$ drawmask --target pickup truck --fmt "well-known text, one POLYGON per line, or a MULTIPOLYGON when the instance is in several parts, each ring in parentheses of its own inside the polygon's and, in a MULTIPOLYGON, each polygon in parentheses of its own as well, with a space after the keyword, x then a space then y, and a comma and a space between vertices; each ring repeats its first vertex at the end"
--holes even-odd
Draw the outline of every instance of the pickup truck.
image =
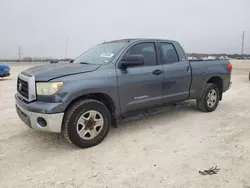
POLYGON ((231 85, 231 76, 232 66, 228 60, 208 61, 189 61, 183 49, 178 42, 169 40, 151 39, 123 39, 104 43, 94 46, 69 63, 63 64, 59 63, 32 67, 20 73, 17 80, 17 92, 15 96, 17 112, 21 120, 31 128, 41 131, 60 133, 72 144, 82 148, 92 147, 103 141, 107 134, 111 125, 116 127, 122 121, 132 116, 136 116, 151 110, 191 99, 196 99, 198 109, 204 112, 211 112, 215 110, 222 99, 223 93, 229 89, 231 85))
POLYGON ((1 78, 5 77, 10 76, 10 67, 7 65, 0 65, 0 76, 1 78))

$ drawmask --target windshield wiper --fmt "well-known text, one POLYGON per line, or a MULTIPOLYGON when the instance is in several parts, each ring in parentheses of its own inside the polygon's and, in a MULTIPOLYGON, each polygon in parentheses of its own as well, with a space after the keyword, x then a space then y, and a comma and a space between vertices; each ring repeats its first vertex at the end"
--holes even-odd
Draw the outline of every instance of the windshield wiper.
POLYGON ((91 63, 85 62, 80 62, 80 64, 89 64, 91 63))

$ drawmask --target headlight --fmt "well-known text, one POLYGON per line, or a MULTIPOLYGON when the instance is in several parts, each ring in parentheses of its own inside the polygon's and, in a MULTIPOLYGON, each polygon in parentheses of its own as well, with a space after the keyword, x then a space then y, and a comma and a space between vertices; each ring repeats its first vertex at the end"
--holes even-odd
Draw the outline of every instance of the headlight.
POLYGON ((63 85, 63 82, 38 82, 37 84, 36 82, 37 95, 52 95, 56 93, 56 92, 60 90, 60 89, 63 85))

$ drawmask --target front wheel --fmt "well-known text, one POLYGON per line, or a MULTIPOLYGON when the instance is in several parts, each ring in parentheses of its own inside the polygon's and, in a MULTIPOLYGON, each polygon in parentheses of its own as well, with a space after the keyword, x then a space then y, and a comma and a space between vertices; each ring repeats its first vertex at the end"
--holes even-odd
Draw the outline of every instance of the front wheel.
POLYGON ((63 128, 62 132, 67 141, 77 146, 82 148, 86 148, 94 146, 100 143, 106 136, 109 130, 111 122, 111 116, 109 111, 105 105, 97 100, 88 99, 84 100, 78 101, 69 108, 66 113, 63 124, 63 128))
POLYGON ((197 105, 198 109, 204 112, 210 112, 214 111, 217 107, 219 103, 219 95, 220 95, 218 87, 214 84, 211 83, 207 83, 205 87, 204 92, 201 98, 197 100, 197 105))

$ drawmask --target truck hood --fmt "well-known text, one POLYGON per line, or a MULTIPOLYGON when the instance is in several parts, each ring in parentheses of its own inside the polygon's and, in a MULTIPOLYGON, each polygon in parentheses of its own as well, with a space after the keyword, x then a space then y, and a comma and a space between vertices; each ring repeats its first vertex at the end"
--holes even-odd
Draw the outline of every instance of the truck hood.
POLYGON ((57 78, 65 76, 83 73, 90 72, 97 70, 100 66, 101 65, 95 65, 77 64, 71 63, 67 64, 61 63, 63 64, 53 64, 38 66, 32 67, 22 72, 24 72, 32 74, 35 76, 35 80, 38 81, 48 81, 57 78))

